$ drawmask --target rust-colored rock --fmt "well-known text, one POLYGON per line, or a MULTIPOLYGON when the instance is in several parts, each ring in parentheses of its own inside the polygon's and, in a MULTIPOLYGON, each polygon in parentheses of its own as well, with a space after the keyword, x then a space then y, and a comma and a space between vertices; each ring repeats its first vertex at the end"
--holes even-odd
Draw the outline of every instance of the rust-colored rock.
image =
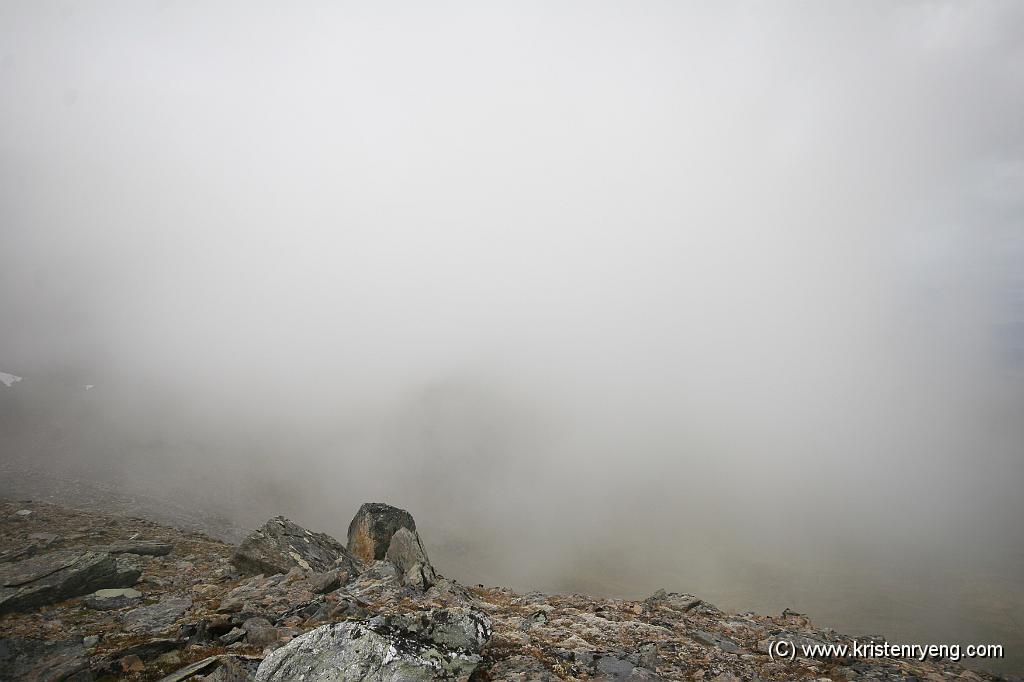
POLYGON ((384 559, 393 536, 399 529, 404 527, 411 531, 416 531, 415 521, 409 512, 383 503, 365 503, 360 508, 352 520, 348 530, 348 551, 365 562, 384 559))

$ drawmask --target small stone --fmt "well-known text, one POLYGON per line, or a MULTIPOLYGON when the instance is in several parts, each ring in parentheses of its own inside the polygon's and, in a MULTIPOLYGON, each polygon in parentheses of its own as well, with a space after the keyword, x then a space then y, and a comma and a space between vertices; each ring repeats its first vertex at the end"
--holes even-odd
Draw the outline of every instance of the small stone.
POLYGON ((30 517, 33 513, 33 510, 24 509, 16 511, 14 515, 23 519, 30 517))
POLYGON ((242 628, 246 634, 246 640, 250 645, 262 648, 269 646, 278 642, 280 638, 280 634, 266 618, 257 617, 248 619, 243 623, 242 628))
POLYGON ((181 662, 181 656, 176 652, 172 651, 163 654, 158 657, 155 662, 160 665, 165 666, 178 666, 181 662))
POLYGON ((83 646, 88 649, 96 647, 100 641, 100 637, 96 635, 90 635, 83 638, 83 646))
POLYGON ((122 671, 127 672, 140 672, 145 669, 145 665, 139 657, 135 655, 130 655, 122 658, 119 661, 122 671))
POLYGON ((40 543, 46 546, 53 544, 59 540, 59 535, 52 533, 41 532, 37 533, 33 533, 29 534, 29 539, 40 543))
POLYGON ((228 645, 235 643, 239 641, 246 636, 246 630, 239 627, 234 627, 227 633, 219 637, 219 641, 228 645))

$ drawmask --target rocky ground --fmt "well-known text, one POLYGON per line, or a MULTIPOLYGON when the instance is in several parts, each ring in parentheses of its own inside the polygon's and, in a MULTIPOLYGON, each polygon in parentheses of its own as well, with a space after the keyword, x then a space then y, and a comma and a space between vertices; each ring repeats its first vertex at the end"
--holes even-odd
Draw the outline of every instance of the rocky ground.
POLYGON ((779 637, 800 642, 841 642, 849 639, 813 625, 805 616, 787 611, 778 616, 726 613, 693 595, 661 591, 640 602, 579 595, 519 594, 501 587, 463 586, 435 571, 409 513, 381 504, 365 504, 352 521, 346 542, 304 528, 278 516, 234 546, 192 529, 185 530, 122 515, 107 515, 37 502, 0 502, 0 680, 359 680, 426 680, 435 679, 543 681, 560 679, 647 680, 1004 680, 948 662, 893 659, 775 660, 767 653, 769 643, 779 637))

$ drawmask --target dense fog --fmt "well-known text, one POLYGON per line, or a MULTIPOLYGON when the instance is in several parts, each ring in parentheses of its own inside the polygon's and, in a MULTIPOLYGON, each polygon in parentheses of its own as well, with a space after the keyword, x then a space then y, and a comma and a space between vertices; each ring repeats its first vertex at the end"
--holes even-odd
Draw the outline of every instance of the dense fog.
POLYGON ((805 608, 837 621, 897 630, 896 617, 958 636, 966 620, 1013 632, 1009 611, 1024 605, 1024 494, 1024 5, 1017 3, 357 3, 5 2, 0 11, 0 370, 24 379, 0 388, 0 457, 208 507, 253 527, 277 512, 341 537, 359 502, 383 500, 413 511, 438 570, 471 582, 640 596, 659 586, 706 593, 732 608, 805 608), (922 592, 890 600, 907 583, 922 592))

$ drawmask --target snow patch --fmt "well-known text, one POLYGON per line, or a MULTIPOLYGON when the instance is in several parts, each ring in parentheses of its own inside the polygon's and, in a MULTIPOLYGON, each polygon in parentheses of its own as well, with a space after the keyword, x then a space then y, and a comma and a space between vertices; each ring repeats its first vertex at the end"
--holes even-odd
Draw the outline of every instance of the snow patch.
POLYGON ((4 372, 0 372, 0 383, 2 383, 7 387, 11 387, 15 383, 22 381, 23 377, 18 376, 8 373, 4 372))

